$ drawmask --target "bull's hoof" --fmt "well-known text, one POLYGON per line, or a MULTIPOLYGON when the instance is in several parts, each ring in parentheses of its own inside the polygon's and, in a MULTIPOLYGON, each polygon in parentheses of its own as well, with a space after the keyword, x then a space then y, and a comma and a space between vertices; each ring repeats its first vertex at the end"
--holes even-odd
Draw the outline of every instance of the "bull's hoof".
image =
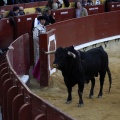
POLYGON ((92 99, 93 97, 93 95, 89 95, 89 98, 92 99))
POLYGON ((69 101, 66 101, 66 104, 70 104, 72 101, 73 100, 69 101))
POLYGON ((98 95, 98 98, 102 98, 102 95, 98 95))
POLYGON ((98 98, 101 98, 103 94, 101 92, 98 94, 98 98))
POLYGON ((86 80, 85 83, 88 84, 90 80, 86 80))
POLYGON ((81 107, 85 105, 82 103, 77 105, 79 106, 77 107, 81 107))

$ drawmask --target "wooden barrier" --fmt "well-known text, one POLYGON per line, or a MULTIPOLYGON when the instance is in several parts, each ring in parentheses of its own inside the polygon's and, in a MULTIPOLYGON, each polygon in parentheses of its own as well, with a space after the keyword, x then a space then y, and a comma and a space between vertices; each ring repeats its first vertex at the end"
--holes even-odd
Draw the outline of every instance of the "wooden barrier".
POLYGON ((75 18, 75 8, 65 8, 63 9, 53 10, 52 12, 52 16, 54 16, 56 21, 57 22, 58 22, 70 19, 75 18))
POLYGON ((9 19, 5 18, 7 19, 4 19, 0 20, 0 48, 7 47, 11 44, 10 43, 14 42, 13 41, 13 28, 10 24, 9 21, 9 19))
POLYGON ((31 32, 32 24, 33 20, 37 17, 37 14, 26 14, 26 15, 14 17, 16 25, 16 27, 14 27, 14 39, 18 38, 19 36, 24 34, 27 33, 31 36, 31 32))
POLYGON ((101 13, 104 13, 105 12, 105 8, 104 5, 94 5, 90 6, 85 6, 85 7, 87 10, 89 15, 101 13))
POLYGON ((56 47, 54 40, 55 40, 54 36, 55 38, 54 33, 55 35, 55 30, 50 30, 52 31, 47 32, 47 34, 44 34, 38 37, 40 37, 39 43, 40 47, 40 56, 43 56, 41 57, 40 58, 40 72, 41 70, 40 75, 40 86, 48 86, 48 81, 49 83, 48 79, 50 75, 50 72, 48 71, 51 71, 49 65, 48 57, 44 52, 44 51, 48 51, 52 49, 50 48, 55 49, 55 45, 56 47), (49 39, 50 35, 51 36, 52 36, 50 41, 49 39), (49 74, 44 74, 44 73, 48 73, 49 74))
POLYGON ((31 27, 32 29, 32 24, 33 20, 37 17, 37 14, 29 14, 25 15, 16 17, 14 17, 16 25, 16 27, 14 27, 13 31, 14 29, 14 39, 18 38, 19 36, 24 34, 27 33, 29 34, 29 41, 30 55, 30 63, 32 66, 34 62, 33 53, 34 53, 33 50, 33 41, 31 27))
POLYGON ((115 11, 120 10, 120 2, 112 2, 108 3, 108 11, 115 11))
POLYGON ((12 44, 13 48, 15 47, 18 49, 12 50, 11 51, 11 56, 9 56, 9 59, 13 61, 14 59, 14 62, 11 62, 11 64, 13 68, 16 72, 18 75, 22 75, 29 74, 30 63, 30 59, 29 46, 29 37, 28 32, 27 34, 23 35, 22 36, 17 38, 12 44))
POLYGON ((3 99, 2 106, 3 110, 2 108, 3 119, 6 120, 7 120, 7 116, 9 111, 7 109, 7 101, 8 103, 7 95, 9 88, 13 85, 13 81, 10 76, 4 81, 2 88, 3 95, 2 98, 3 99))
MULTIPOLYGON (((25 67, 26 62, 22 62, 27 58, 24 59, 23 57, 27 56, 29 54, 26 52, 26 44, 27 46, 29 45, 28 34, 25 34, 21 36, 12 43, 11 44, 14 48, 15 49, 11 49, 7 52, 6 59, 7 65, 8 67, 6 68, 8 72, 4 72, 3 75, 3 77, 1 78, 3 82, 2 83, 0 79, 1 90, 0 93, 1 94, 0 99, 2 102, 1 107, 2 105, 2 120, 28 120, 26 119, 33 120, 75 120, 55 107, 51 105, 45 101, 41 98, 33 94, 25 84, 23 84, 18 76, 18 75, 24 73, 20 71, 24 71, 25 73, 26 65, 25 67), (19 56, 15 58, 16 55, 20 55, 19 56), (18 67, 19 67, 19 69, 23 69, 22 70, 18 70, 18 67), (19 66, 21 62, 21 66, 20 67, 19 66), (23 49, 22 51, 20 50, 23 49), (21 59, 19 58, 22 57, 21 59)), ((0 66, 2 64, 1 62, 0 66)), ((1 73, 1 69, 0 71, 1 73)))
MULTIPOLYGON (((62 9, 54 10, 53 9, 52 14, 55 18, 56 22, 58 22, 70 19, 75 18, 75 8, 66 8, 62 9)), ((95 5, 91 6, 85 6, 85 7, 87 10, 89 15, 101 13, 104 13, 105 10, 103 9, 105 9, 104 6, 105 5, 95 5)))
POLYGON ((69 41, 68 43, 69 40, 71 44, 75 44, 75 45, 79 44, 83 44, 85 42, 83 41, 89 42, 95 40, 112 36, 117 35, 119 35, 120 25, 119 21, 120 17, 120 11, 115 11, 117 12, 113 12, 97 14, 85 17, 73 19, 61 22, 60 24, 54 24, 47 26, 47 31, 52 30, 50 29, 54 29, 58 32, 55 33, 57 40, 57 45, 59 45, 58 47, 62 45, 64 47, 69 45, 69 41), (116 19, 112 18, 113 15, 116 19), (66 33, 65 34, 65 35, 62 34, 66 33), (62 44, 63 43, 65 44, 62 44))

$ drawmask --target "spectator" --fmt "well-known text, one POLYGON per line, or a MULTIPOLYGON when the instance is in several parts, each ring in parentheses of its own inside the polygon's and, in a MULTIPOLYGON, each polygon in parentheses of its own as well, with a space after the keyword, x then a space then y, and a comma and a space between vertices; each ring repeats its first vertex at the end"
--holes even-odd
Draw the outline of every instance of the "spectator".
POLYGON ((100 5, 101 4, 100 0, 96 0, 95 3, 95 5, 100 5))
POLYGON ((93 4, 92 0, 82 0, 82 6, 93 5, 93 4))
POLYGON ((6 17, 6 14, 5 16, 6 12, 4 9, 1 9, 0 14, 0 19, 2 19, 6 17))
POLYGON ((58 3, 54 2, 53 1, 52 8, 53 10, 57 10, 58 8, 58 3))
POLYGON ((46 20, 46 21, 45 25, 49 25, 55 23, 55 19, 51 14, 51 9, 47 9, 49 10, 46 10, 46 12, 44 16, 45 16, 46 20))
POLYGON ((70 4, 69 0, 63 0, 65 7, 69 7, 70 5, 70 4))
POLYGON ((22 6, 18 7, 19 6, 13 6, 13 10, 10 10, 9 15, 8 13, 8 18, 10 16, 14 16, 25 15, 24 8, 22 6))
POLYGON ((11 11, 9 12, 7 17, 9 18, 10 23, 12 26, 16 26, 15 19, 14 21, 14 16, 19 16, 20 15, 19 11, 19 7, 17 6, 13 6, 13 10, 9 10, 11 11))
POLYGON ((13 10, 12 13, 13 11, 13 16, 19 16, 19 7, 17 6, 13 6, 13 10))
POLYGON ((35 12, 35 13, 40 14, 42 14, 41 8, 37 7, 38 8, 34 8, 36 9, 35 12))
POLYGON ((19 8, 19 15, 25 15, 24 9, 21 5, 19 8))
POLYGON ((88 16, 88 13, 86 8, 82 7, 82 6, 81 2, 77 2, 77 8, 75 10, 76 14, 76 18, 79 18, 84 16, 88 16))
POLYGON ((82 4, 82 0, 76 0, 75 3, 75 8, 77 8, 77 2, 81 2, 82 4))
POLYGON ((62 9, 63 0, 59 0, 56 2, 58 5, 59 10, 61 7, 62 9))
POLYGON ((46 29, 44 25, 45 25, 46 18, 43 16, 39 16, 38 19, 40 23, 40 24, 35 27, 33 31, 33 36, 34 50, 34 64, 35 66, 38 61, 39 59, 39 35, 45 33, 46 31, 46 29))
POLYGON ((47 7, 48 5, 48 8, 52 9, 53 0, 48 0, 47 7))
POLYGON ((46 11, 46 10, 51 9, 52 9, 53 0, 48 0, 48 2, 46 6, 45 6, 43 11, 43 15, 45 15, 46 11))
POLYGON ((89 5, 93 5, 94 4, 92 0, 88 0, 89 5))
POLYGON ((19 7, 17 6, 13 6, 13 9, 9 11, 8 15, 6 16, 8 17, 13 16, 11 17, 15 16, 19 16, 19 7))

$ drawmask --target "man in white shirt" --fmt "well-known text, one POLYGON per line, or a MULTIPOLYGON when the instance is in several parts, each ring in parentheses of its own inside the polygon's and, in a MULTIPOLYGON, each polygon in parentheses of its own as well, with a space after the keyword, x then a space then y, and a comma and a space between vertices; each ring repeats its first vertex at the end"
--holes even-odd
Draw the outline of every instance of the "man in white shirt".
POLYGON ((39 16, 38 19, 39 23, 40 22, 37 26, 36 24, 36 27, 33 28, 33 37, 34 51, 34 65, 38 62, 39 56, 39 35, 42 34, 46 33, 46 27, 44 26, 45 24, 46 18, 44 16, 39 16))

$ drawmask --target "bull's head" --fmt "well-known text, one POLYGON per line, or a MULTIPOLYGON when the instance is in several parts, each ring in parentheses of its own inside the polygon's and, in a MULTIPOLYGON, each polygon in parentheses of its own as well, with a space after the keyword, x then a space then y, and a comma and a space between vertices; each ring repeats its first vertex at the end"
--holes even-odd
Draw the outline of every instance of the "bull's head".
POLYGON ((71 51, 75 48, 72 46, 70 47, 64 48, 60 47, 56 49, 58 50, 54 51, 44 52, 47 54, 55 54, 55 59, 53 63, 53 67, 59 69, 60 69, 68 63, 67 61, 71 59, 77 58, 76 57, 75 53, 74 53, 71 51))

